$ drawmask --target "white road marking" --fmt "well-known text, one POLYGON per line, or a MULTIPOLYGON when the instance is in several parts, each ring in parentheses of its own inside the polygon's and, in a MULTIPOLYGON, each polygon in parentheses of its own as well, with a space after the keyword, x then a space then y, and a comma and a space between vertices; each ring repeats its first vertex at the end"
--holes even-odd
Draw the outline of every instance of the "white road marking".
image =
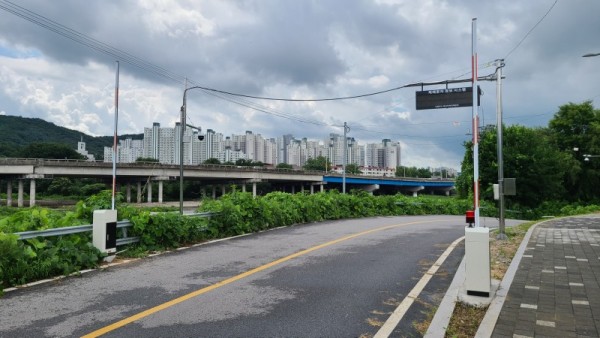
POLYGON ((373 338, 385 338, 389 337, 415 300, 452 251, 464 237, 463 236, 452 243, 422 277, 387 320, 373 338))

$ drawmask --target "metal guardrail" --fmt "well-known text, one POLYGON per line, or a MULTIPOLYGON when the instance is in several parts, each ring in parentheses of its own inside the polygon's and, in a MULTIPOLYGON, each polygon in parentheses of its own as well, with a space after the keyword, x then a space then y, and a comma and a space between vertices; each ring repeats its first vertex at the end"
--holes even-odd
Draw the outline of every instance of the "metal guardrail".
MULTIPOLYGON (((89 224, 90 225, 84 225, 65 227, 48 229, 36 231, 30 231, 13 233, 19 236, 18 240, 33 239, 31 238, 62 236, 80 233, 89 232, 93 231, 93 225, 89 224)), ((117 221, 117 229, 123 229, 123 233, 124 237, 116 239, 117 246, 135 243, 139 242, 140 238, 138 237, 127 237, 127 228, 134 226, 129 220, 117 221)), ((201 213, 186 214, 183 216, 207 218, 218 214, 213 212, 203 212, 201 213)))

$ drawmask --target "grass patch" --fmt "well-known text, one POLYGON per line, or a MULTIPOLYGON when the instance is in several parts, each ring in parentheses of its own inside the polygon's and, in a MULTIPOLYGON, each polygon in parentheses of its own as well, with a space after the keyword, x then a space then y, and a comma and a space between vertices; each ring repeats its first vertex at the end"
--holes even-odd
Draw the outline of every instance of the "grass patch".
POLYGON ((481 322, 486 313, 487 307, 477 308, 479 307, 470 306, 466 304, 458 302, 455 307, 449 327, 447 329, 445 337, 459 338, 470 337, 474 337, 481 322))

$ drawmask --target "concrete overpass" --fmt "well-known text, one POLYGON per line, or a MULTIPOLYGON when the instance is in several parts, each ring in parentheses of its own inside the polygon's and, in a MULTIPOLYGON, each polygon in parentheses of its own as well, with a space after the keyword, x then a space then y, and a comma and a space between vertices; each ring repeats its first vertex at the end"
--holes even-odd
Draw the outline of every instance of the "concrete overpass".
MULTIPOLYGON (((184 177, 186 181, 201 181, 204 185, 212 185, 212 196, 216 198, 216 186, 220 185, 223 195, 227 185, 240 185, 242 191, 246 191, 246 185, 251 183, 253 195, 256 195, 256 184, 260 182, 271 182, 290 186, 292 194, 299 185, 302 192, 307 185, 313 194, 316 185, 320 191, 324 190, 323 185, 339 186, 342 182, 342 175, 331 175, 323 176, 323 172, 282 169, 217 165, 184 165, 184 177)), ((29 206, 35 206, 36 180, 58 177, 97 178, 109 181, 112 177, 112 163, 68 160, 0 158, 0 179, 7 182, 7 205, 12 205, 12 188, 15 180, 18 186, 18 198, 17 205, 21 208, 24 204, 23 198, 24 181, 30 181, 29 206)), ((152 185, 158 184, 158 202, 163 203, 163 182, 179 178, 180 166, 155 163, 120 163, 117 167, 117 183, 126 185, 126 202, 132 202, 131 190, 133 184, 137 185, 137 203, 142 203, 142 190, 146 191, 146 199, 149 203, 153 202, 152 185)), ((415 197, 419 191, 440 191, 447 194, 454 189, 454 181, 449 180, 356 176, 348 175, 346 179, 347 186, 370 191, 389 189, 412 192, 415 197)))
MULTIPOLYGON (((7 181, 7 204, 12 205, 12 182, 17 180, 18 188, 18 206, 23 206, 23 185, 25 179, 30 181, 30 206, 35 205, 35 185, 36 179, 59 177, 95 178, 108 179, 112 177, 112 163, 69 160, 26 159, 0 158, 0 180, 7 181)), ((246 184, 251 184, 254 196, 256 193, 256 182, 275 182, 293 185, 300 185, 302 191, 305 185, 309 185, 312 193, 316 184, 323 191, 323 177, 321 172, 300 171, 280 169, 270 169, 259 167, 242 167, 218 165, 184 165, 184 179, 189 180, 201 181, 213 186, 213 197, 215 193, 215 185, 221 185, 224 191, 225 185, 236 184, 241 185, 242 191, 246 191, 246 184)), ((152 203, 152 187, 154 182, 158 182, 158 202, 162 204, 163 182, 179 178, 180 172, 180 165, 167 165, 156 163, 118 163, 117 168, 117 181, 121 184, 127 184, 127 201, 131 203, 131 183, 137 183, 137 202, 141 204, 142 181, 146 187, 147 201, 152 203)))

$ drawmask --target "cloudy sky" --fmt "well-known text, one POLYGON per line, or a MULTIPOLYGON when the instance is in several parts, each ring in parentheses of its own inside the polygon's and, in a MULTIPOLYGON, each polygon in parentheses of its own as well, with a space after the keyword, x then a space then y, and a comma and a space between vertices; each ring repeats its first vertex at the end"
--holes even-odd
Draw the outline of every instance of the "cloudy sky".
MULTIPOLYGON (((384 0, 365 1, 331 0, 237 0, 225 1, 173 0, 139 1, 18 0, 19 9, 7 1, 0 0, 0 114, 39 118, 93 135, 113 135, 115 60, 120 59, 119 134, 140 133, 154 122, 171 127, 178 119, 185 83, 232 92, 257 96, 294 99, 315 99, 366 94, 413 83, 469 78, 471 66, 471 20, 477 18, 477 43, 480 77, 495 72, 492 60, 505 58, 503 100, 505 123, 544 127, 561 104, 591 100, 600 108, 600 58, 582 58, 583 53, 600 52, 600 0, 479 1, 475 0, 434 1, 384 0), (85 45, 77 41, 87 37, 85 45), (53 32, 57 29, 70 37, 53 32)), ((329 133, 342 133, 341 124, 348 122, 351 134, 362 144, 388 138, 403 143, 403 164, 422 167, 443 165, 458 168, 464 154, 462 143, 470 138, 471 108, 415 110, 415 87, 360 99, 322 102, 290 102, 247 99, 194 90, 188 91, 188 123, 229 135, 251 130, 268 138, 292 133, 296 138, 325 139, 329 133)), ((495 82, 481 82, 483 93, 479 113, 483 124, 495 123, 495 82)))

